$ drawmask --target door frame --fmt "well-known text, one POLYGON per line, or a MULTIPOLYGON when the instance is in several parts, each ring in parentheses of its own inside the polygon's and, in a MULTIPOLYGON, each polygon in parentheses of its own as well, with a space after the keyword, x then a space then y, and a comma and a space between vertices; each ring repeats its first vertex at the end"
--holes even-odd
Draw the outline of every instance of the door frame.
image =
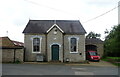
POLYGON ((50 59, 52 62, 52 46, 54 45, 58 45, 59 47, 59 61, 60 59, 60 51, 61 45, 58 43, 54 43, 50 45, 50 49, 51 53, 50 54, 50 59))

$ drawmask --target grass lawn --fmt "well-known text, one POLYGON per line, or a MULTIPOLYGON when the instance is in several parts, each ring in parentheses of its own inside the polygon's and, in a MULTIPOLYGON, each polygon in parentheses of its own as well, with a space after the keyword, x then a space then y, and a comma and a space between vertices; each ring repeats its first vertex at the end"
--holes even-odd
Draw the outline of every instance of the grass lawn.
POLYGON ((109 62, 117 66, 120 66, 120 57, 108 57, 104 58, 101 60, 105 61, 109 62))

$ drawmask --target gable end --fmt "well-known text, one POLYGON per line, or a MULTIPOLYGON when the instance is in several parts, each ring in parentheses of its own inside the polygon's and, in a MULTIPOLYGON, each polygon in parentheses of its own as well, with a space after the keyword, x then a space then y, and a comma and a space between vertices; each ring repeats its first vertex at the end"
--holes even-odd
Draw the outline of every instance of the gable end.
POLYGON ((55 27, 56 27, 63 33, 65 32, 56 24, 55 24, 47 30, 47 34, 48 33, 55 27))

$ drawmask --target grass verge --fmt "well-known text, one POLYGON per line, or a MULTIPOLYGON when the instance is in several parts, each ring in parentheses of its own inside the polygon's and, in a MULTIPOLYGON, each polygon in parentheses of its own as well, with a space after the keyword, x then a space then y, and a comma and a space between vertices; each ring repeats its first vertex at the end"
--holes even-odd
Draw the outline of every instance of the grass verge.
POLYGON ((105 57, 107 58, 102 58, 101 60, 109 62, 117 66, 120 66, 120 57, 105 57))

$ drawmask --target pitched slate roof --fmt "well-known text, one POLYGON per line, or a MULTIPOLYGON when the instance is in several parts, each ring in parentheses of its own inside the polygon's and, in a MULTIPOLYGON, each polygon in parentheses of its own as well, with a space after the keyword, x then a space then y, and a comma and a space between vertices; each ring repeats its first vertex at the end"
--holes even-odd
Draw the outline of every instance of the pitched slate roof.
POLYGON ((86 44, 103 44, 104 43, 101 39, 97 38, 86 38, 85 41, 86 44))
POLYGON ((25 29, 24 29, 23 33, 38 33, 42 34, 46 33, 49 28, 50 28, 55 24, 56 24, 63 30, 65 34, 85 34, 86 32, 82 25, 81 24, 79 20, 29 20, 28 24, 27 24, 25 29))

